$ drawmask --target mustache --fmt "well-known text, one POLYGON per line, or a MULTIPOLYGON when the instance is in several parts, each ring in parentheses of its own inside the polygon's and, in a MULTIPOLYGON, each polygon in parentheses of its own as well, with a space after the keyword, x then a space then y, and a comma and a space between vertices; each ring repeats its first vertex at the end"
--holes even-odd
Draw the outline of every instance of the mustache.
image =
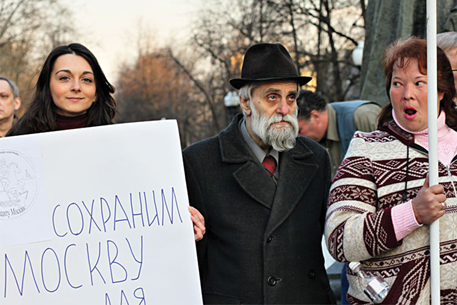
POLYGON ((273 116, 269 118, 269 123, 270 125, 275 123, 284 122, 289 123, 291 126, 293 123, 293 119, 292 115, 288 114, 286 115, 274 114, 273 116))

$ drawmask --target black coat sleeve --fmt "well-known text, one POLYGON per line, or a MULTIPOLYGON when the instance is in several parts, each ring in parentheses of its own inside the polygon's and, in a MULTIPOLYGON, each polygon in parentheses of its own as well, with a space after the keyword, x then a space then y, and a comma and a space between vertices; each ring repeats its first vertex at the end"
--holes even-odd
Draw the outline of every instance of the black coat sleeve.
MULTIPOLYGON (((209 221, 206 210, 201 189, 199 182, 194 173, 194 169, 192 168, 191 163, 186 157, 184 152, 183 157, 184 165, 186 182, 189 201, 189 205, 199 210, 205 219, 205 226, 208 232, 209 221)), ((206 233, 202 240, 198 241, 196 246, 197 250, 197 254, 199 266, 199 270, 200 274, 207 272, 207 234, 206 233)))

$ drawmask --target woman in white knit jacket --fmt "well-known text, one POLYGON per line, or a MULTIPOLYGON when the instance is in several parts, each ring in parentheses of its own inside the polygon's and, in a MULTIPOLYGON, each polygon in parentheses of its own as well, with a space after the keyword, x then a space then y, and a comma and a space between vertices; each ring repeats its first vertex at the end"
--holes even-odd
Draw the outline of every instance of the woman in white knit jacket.
MULTIPOLYGON (((378 130, 371 133, 356 132, 346 155, 335 177, 330 192, 325 233, 329 250, 334 258, 341 262, 360 261, 366 270, 380 274, 392 288, 383 303, 388 304, 430 304, 429 224, 440 218, 440 247, 441 297, 442 303, 457 303, 457 201, 456 197, 457 169, 457 113, 452 101, 456 93, 451 66, 443 51, 438 49, 438 107, 439 184, 429 187, 427 178, 428 168, 428 133, 426 41, 414 37, 404 40, 400 40, 385 50, 384 70, 386 77, 386 87, 391 103, 383 108, 379 118, 378 130)), ((357 277, 348 269, 349 288, 348 301, 354 304, 370 303, 357 277)))

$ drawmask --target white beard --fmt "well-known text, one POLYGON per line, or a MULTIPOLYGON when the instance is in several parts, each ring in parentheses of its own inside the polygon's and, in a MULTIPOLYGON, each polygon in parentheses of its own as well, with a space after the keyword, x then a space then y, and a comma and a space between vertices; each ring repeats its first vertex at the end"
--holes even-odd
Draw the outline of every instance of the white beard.
POLYGON ((297 117, 298 111, 297 107, 293 115, 288 114, 284 116, 276 113, 270 118, 267 118, 265 114, 260 115, 255 108, 253 103, 250 101, 251 115, 251 123, 252 131, 266 144, 273 147, 276 150, 280 152, 292 149, 295 145, 297 135, 299 130, 297 117), (274 125, 276 126, 271 125, 282 121, 288 122, 290 124, 274 125))

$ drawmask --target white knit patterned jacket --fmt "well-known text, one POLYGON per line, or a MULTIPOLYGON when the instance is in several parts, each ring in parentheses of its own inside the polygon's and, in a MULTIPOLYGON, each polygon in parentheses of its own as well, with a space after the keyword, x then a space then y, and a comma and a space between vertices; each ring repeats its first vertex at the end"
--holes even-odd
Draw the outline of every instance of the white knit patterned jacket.
MULTIPOLYGON (((388 304, 430 304, 430 268, 429 225, 424 225, 412 232, 397 243, 391 216, 392 207, 415 197, 423 185, 428 171, 428 154, 424 148, 414 143, 414 136, 401 129, 392 121, 383 125, 382 129, 369 133, 357 132, 352 140, 345 159, 338 170, 331 187, 328 205, 325 233, 328 248, 332 256, 339 261, 360 261, 366 270, 379 273, 392 288, 383 303, 388 304)), ((457 157, 454 157, 453 162, 447 167, 439 163, 439 183, 444 186, 447 207, 445 215, 440 218, 440 254, 441 304, 457 304, 457 201, 456 197, 457 171, 457 157)), ((365 304, 370 302, 363 292, 358 279, 352 272, 348 271, 349 288, 348 299, 352 304, 365 304)))

